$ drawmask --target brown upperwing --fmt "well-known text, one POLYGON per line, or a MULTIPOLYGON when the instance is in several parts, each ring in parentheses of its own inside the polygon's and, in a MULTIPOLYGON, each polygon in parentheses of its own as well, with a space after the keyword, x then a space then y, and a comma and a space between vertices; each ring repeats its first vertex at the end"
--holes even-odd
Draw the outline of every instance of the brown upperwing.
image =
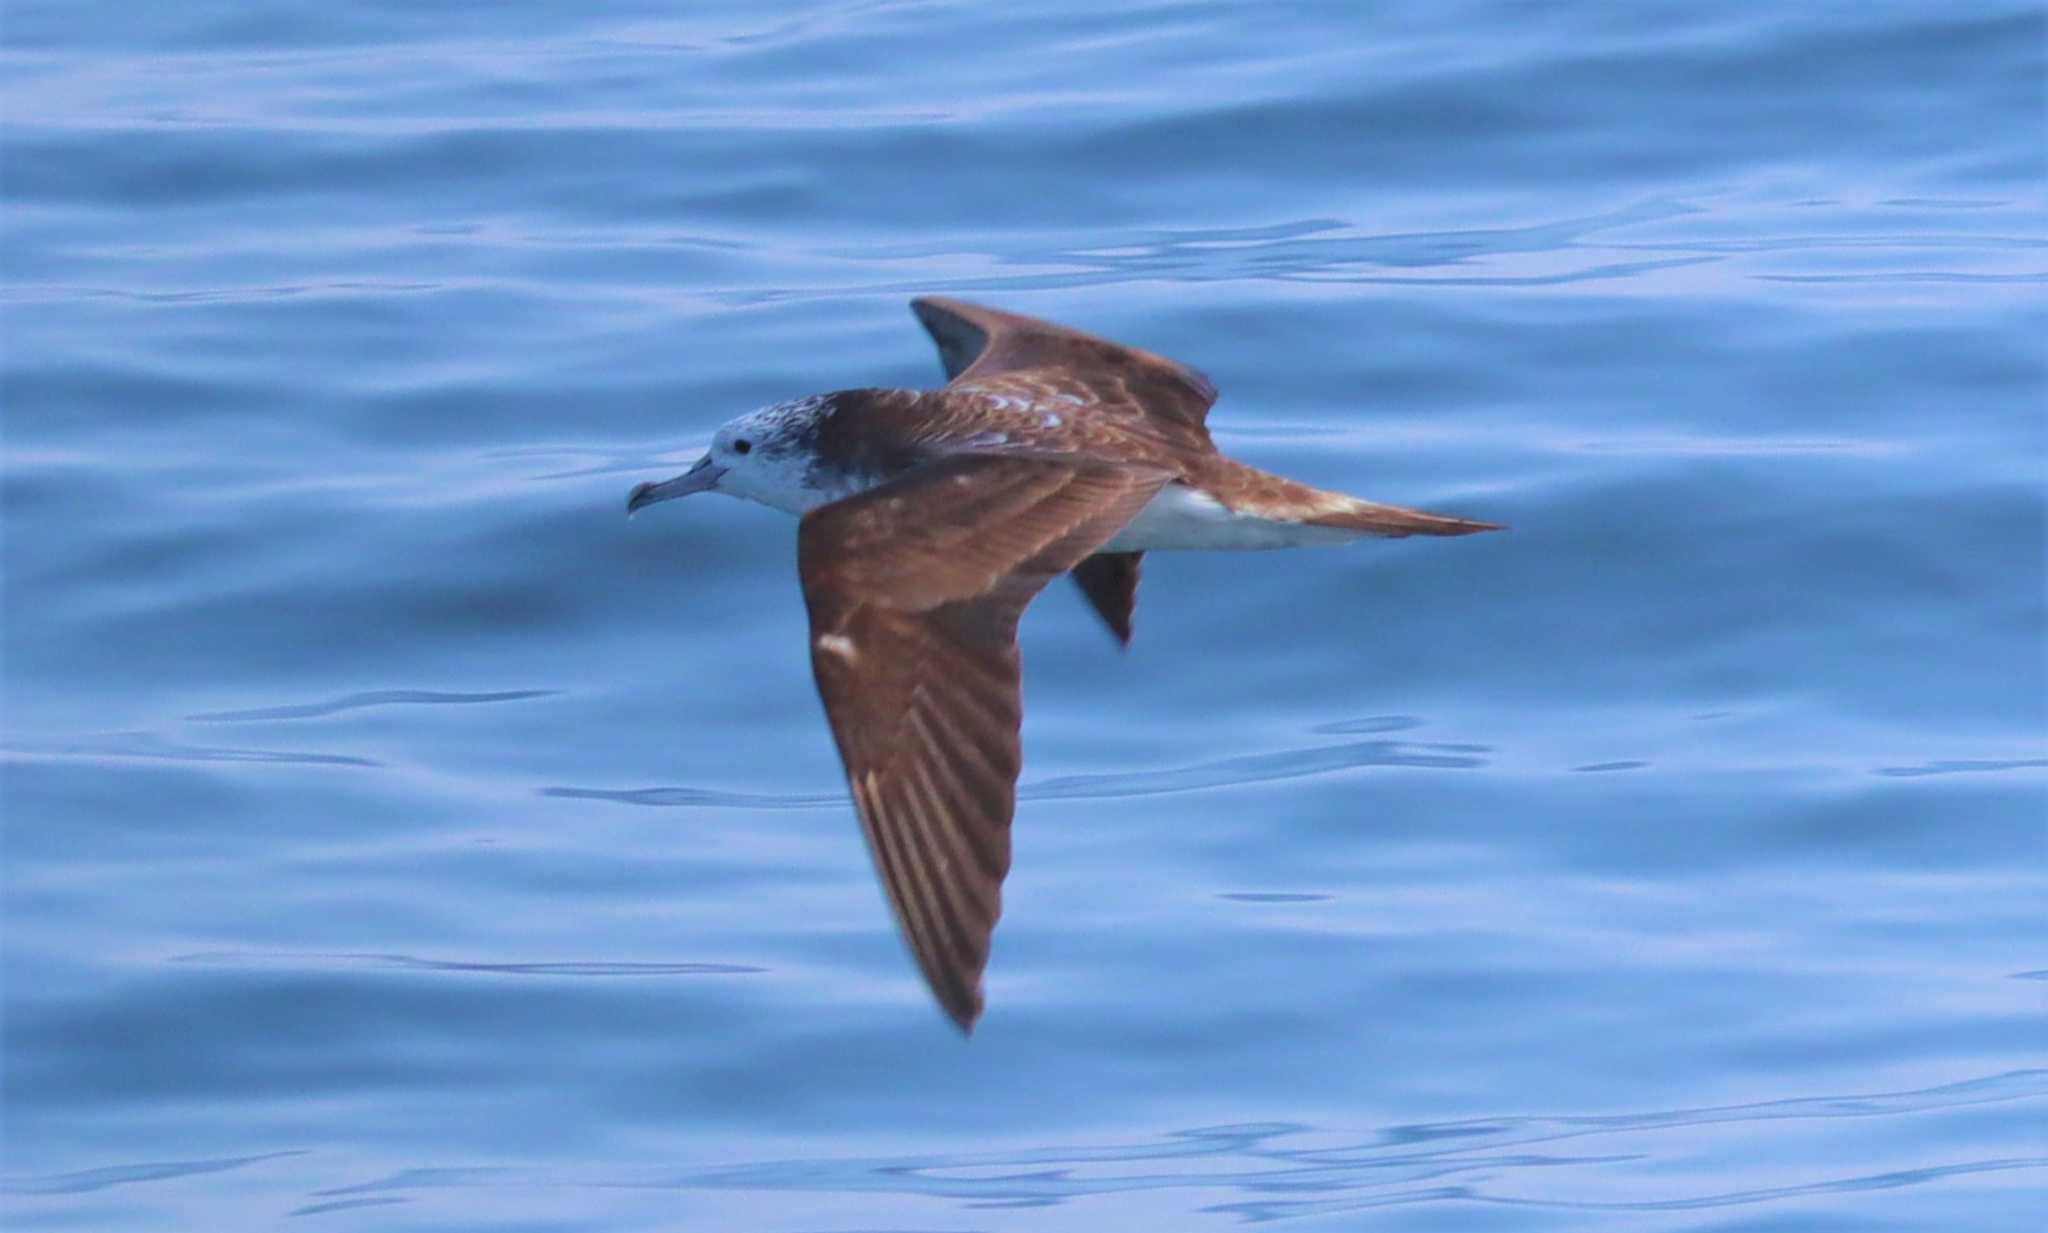
POLYGON ((906 941, 937 1000, 962 1031, 970 1030, 982 1007, 981 980, 1001 902, 1019 769, 1021 706, 1016 627, 1023 610, 1052 577, 1073 567, 1130 521, 1170 478, 1163 470, 1032 455, 954 455, 804 515, 799 526, 799 569, 811 624, 813 670, 874 861, 906 941))
MULTIPOLYGON (((1090 421, 1073 426, 1084 439, 1090 427, 1117 434, 1117 444, 1153 455, 1148 461, 1185 464, 1214 455, 1204 421, 1218 394, 1212 382, 1198 370, 1158 355, 1045 321, 938 296, 913 300, 912 308, 934 340, 952 385, 976 387, 997 395, 1008 393, 1056 410, 1064 394, 1080 404, 1090 421)), ((1075 583, 1122 645, 1129 646, 1142 553, 1092 556, 1073 571, 1075 583)))
POLYGON ((1156 354, 1117 343, 1047 321, 941 297, 924 297, 912 300, 912 308, 937 345, 947 375, 953 383, 975 382, 1006 373, 1030 370, 1060 370, 1086 383, 1113 382, 1148 415, 1200 430, 1218 394, 1212 382, 1198 370, 1156 354))

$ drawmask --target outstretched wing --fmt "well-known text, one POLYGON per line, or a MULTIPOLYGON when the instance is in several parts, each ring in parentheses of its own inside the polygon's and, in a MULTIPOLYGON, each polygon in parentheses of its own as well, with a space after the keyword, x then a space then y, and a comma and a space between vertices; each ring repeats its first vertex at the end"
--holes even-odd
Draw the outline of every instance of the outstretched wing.
POLYGON ((1001 902, 1020 757, 1021 703, 1016 628, 1023 610, 1051 578, 1070 569, 1122 528, 1170 477, 1163 470, 1038 455, 954 455, 804 515, 799 530, 799 570, 810 619, 813 669, 868 843, 901 930, 936 998, 958 1026, 969 1031, 982 1008, 981 980, 1001 902))
POLYGON ((1092 391, 1101 403, 1131 402, 1149 415, 1200 432, 1206 445, 1205 418, 1217 395, 1216 387, 1198 370, 1156 354, 1123 345, 1050 322, 942 297, 923 297, 912 301, 912 308, 937 345, 946 372, 953 385, 974 385, 1008 374, 1026 374, 1092 391))

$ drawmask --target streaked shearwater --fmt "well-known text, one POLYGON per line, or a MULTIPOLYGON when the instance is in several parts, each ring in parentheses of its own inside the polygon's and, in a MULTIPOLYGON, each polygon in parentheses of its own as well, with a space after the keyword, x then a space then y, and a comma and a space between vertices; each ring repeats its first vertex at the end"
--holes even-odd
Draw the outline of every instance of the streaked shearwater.
POLYGON ((949 382, 937 391, 859 388, 778 403, 729 421, 715 432, 709 453, 682 476, 633 488, 627 511, 692 493, 721 491, 798 515, 798 567, 810 623, 812 668, 866 838, 904 937, 939 1004, 967 1032, 983 1009, 982 981, 1010 858, 1010 831, 1020 766, 1020 662, 1015 633, 1023 610, 1054 577, 1068 572, 1118 640, 1128 646, 1142 555, 1152 549, 1264 549, 1416 534, 1450 536, 1495 529, 1494 524, 1359 500, 1264 472, 1219 454, 1204 423, 1218 392, 1204 374, 1172 360, 1041 320, 939 297, 915 299, 913 309, 937 345, 949 382))

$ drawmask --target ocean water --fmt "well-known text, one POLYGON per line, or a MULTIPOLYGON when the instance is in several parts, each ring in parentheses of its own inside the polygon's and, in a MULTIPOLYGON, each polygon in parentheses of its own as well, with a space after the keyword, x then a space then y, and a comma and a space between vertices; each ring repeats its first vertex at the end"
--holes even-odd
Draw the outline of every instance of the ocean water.
POLYGON ((2048 510, 2048 12, 2039 4, 975 3, 9 3, 0 22, 4 244, 4 898, 0 1219, 10 1230, 1210 1230, 2031 1230, 2048 1200, 2048 510), (810 683, 788 519, 710 497, 623 518, 626 489, 687 465, 723 418, 794 394, 939 380, 905 300, 942 292, 1052 317, 1191 361, 1223 388, 1212 426, 1233 455, 1330 488, 1510 524, 1504 534, 1271 554, 1155 554, 1127 655, 1061 585, 1027 616, 1024 800, 981 1028, 964 1040, 931 1007, 877 891, 810 683))

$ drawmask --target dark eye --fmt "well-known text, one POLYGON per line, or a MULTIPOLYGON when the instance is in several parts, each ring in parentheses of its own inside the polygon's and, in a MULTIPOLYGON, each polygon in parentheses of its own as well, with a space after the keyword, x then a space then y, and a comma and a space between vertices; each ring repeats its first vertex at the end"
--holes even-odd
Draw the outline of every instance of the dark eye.
POLYGON ((746 439, 742 438, 735 440, 732 444, 732 449, 736 454, 743 455, 749 454, 752 448, 751 442, 746 439))

